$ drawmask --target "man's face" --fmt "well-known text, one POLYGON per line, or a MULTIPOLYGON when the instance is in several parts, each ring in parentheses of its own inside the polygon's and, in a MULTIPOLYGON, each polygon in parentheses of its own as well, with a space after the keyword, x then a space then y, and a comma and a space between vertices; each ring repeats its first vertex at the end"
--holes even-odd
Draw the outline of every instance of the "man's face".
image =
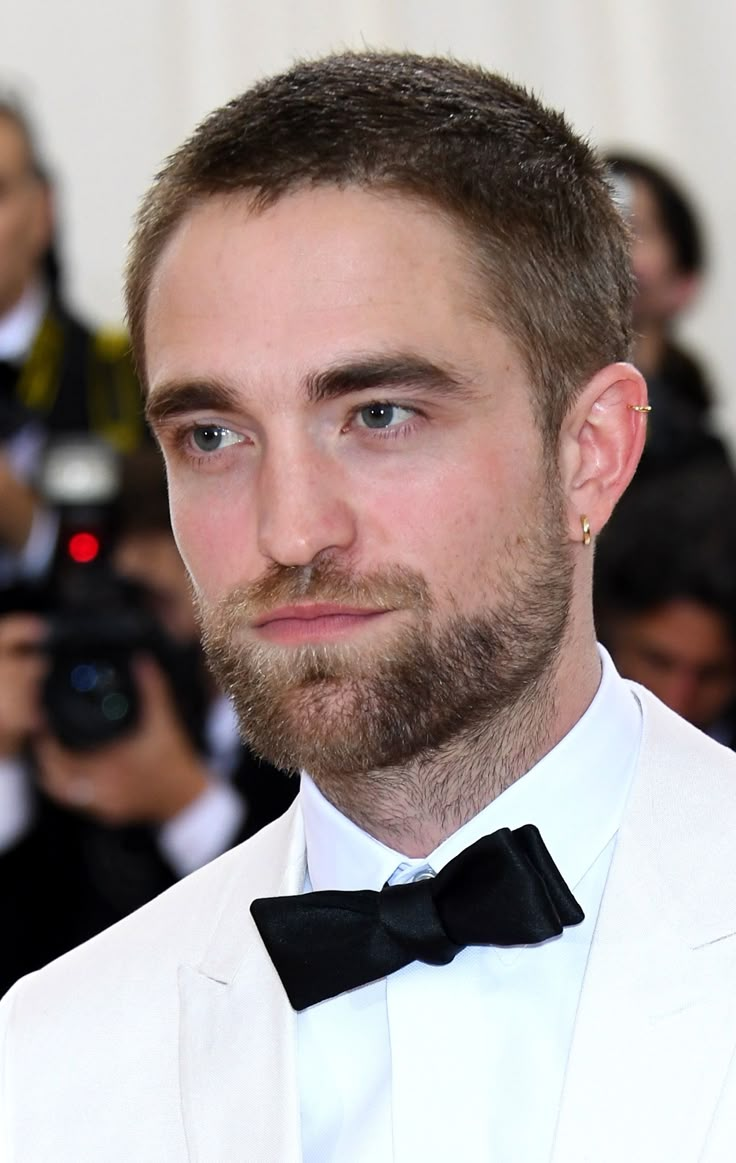
POLYGON ((678 598, 645 613, 618 617, 610 628, 610 645, 617 666, 623 675, 646 686, 669 707, 700 728, 708 729, 729 710, 736 693, 736 653, 728 624, 720 614, 699 602, 678 598))
POLYGON ((566 625, 571 576, 557 472, 545 461, 522 362, 510 342, 479 311, 480 290, 458 237, 447 223, 415 201, 351 189, 319 188, 286 196, 265 211, 254 213, 245 198, 212 199, 189 215, 162 253, 151 290, 146 325, 151 414, 167 459, 174 530, 193 581, 215 669, 232 690, 254 747, 282 765, 351 772, 390 765, 447 742, 461 729, 528 695, 550 666, 566 625))
POLYGON ((634 320, 637 327, 643 330, 666 325, 688 306, 697 288, 697 280, 679 269, 674 244, 663 224, 656 199, 648 184, 640 179, 626 179, 630 189, 631 228, 633 233, 632 265, 636 281, 636 294, 634 304, 634 320))
POLYGON ((35 276, 40 258, 49 241, 49 219, 48 196, 41 183, 32 171, 27 145, 17 126, 10 120, 0 116, 0 315, 12 307, 35 276))

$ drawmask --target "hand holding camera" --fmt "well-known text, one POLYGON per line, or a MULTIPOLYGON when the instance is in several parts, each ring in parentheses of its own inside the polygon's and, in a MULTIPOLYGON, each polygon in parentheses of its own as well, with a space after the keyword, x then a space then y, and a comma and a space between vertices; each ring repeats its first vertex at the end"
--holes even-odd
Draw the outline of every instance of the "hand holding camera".
POLYGON ((208 773, 181 723, 180 715, 174 705, 168 682, 153 657, 141 656, 134 659, 132 668, 140 700, 140 718, 135 730, 91 751, 71 750, 49 734, 42 735, 34 745, 41 787, 51 797, 66 806, 87 812, 107 824, 162 823, 174 816, 200 795, 207 785, 208 773))

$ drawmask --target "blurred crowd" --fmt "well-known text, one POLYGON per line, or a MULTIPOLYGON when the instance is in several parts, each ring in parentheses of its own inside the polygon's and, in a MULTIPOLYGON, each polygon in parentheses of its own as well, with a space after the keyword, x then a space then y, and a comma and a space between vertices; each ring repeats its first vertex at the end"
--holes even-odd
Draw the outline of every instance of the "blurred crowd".
MULTIPOLYGON (((94 329, 78 318, 67 304, 56 242, 53 185, 22 111, 0 100, 0 919, 5 937, 0 965, 0 993, 18 977, 104 928, 279 815, 295 796, 299 779, 263 765, 238 736, 230 704, 214 690, 202 661, 190 589, 170 528, 163 468, 143 425, 140 394, 124 334, 94 329)), ((701 364, 677 341, 677 322, 697 296, 706 268, 700 225, 685 196, 669 176, 643 158, 618 154, 608 157, 613 193, 631 224, 633 265, 637 283, 635 361, 647 378, 652 409, 645 457, 631 488, 601 536, 596 557, 596 612, 599 634, 623 674, 645 684, 680 714, 731 747, 736 738, 736 483, 727 446, 712 424, 713 392, 701 364)))
POLYGON ((637 340, 634 361, 646 377, 652 410, 644 455, 631 485, 599 539, 595 564, 595 602, 598 633, 623 675, 645 685, 686 719, 730 747, 736 744, 736 484, 730 451, 713 424, 714 392, 700 363, 677 339, 678 322, 697 297, 705 274, 705 249, 701 225, 688 199, 669 174, 643 158, 614 153, 608 157, 615 194, 630 222, 632 233, 632 264, 636 280, 635 317, 637 340))

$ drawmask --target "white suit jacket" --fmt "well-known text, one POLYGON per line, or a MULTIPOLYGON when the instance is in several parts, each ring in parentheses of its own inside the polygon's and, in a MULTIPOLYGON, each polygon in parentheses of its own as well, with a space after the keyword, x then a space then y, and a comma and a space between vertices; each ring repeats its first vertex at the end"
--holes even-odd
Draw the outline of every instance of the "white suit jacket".
MULTIPOLYGON (((9 1163, 295 1163, 301 1158, 296 1065, 296 1021, 249 914, 253 897, 302 891, 305 872, 304 842, 298 800, 287 815, 243 845, 185 880, 128 919, 14 987, 0 1006, 3 1055, 0 1160, 9 1163)), ((637 691, 645 713, 642 751, 607 884, 581 993, 553 1154, 553 1163, 734 1163, 736 1147, 736 757, 684 723, 645 692, 637 691)))

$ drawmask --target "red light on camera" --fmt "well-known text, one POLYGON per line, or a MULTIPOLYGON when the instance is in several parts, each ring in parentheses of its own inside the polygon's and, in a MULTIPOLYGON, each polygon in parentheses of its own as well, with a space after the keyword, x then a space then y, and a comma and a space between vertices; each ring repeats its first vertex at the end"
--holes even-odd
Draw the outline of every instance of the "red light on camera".
POLYGON ((75 563, 82 564, 90 563, 98 556, 100 549, 100 542, 97 536, 88 532, 77 532, 70 537, 67 547, 69 556, 75 563))

